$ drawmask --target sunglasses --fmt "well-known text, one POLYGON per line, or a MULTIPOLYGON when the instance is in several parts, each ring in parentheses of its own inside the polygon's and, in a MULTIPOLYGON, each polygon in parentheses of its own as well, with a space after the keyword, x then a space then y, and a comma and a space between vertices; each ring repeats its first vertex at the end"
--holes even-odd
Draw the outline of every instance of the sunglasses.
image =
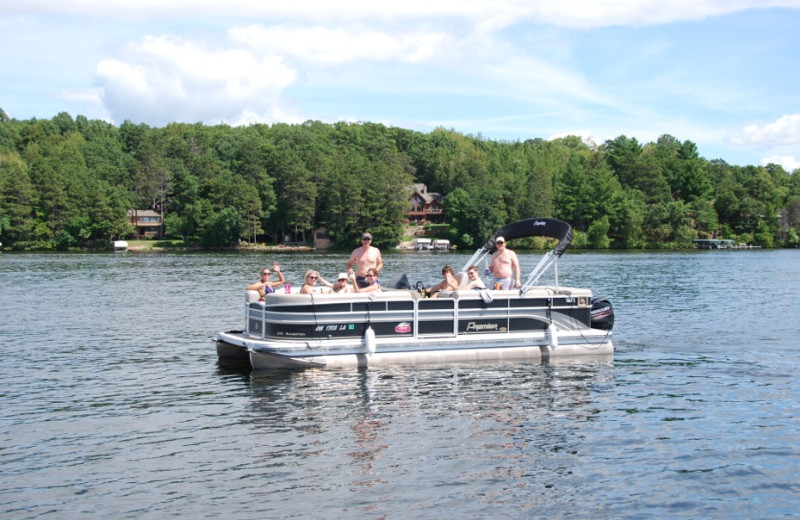
POLYGON ((268 276, 272 274, 269 272, 262 272, 261 275, 264 276, 268 276))
POLYGON ((477 275, 477 273, 473 271, 471 271, 467 273, 469 274, 467 275, 473 276, 477 275))
POLYGON ((374 278, 375 276, 376 275, 368 274, 364 276, 366 277, 364 278, 374 278))
POLYGON ((310 279, 315 280, 319 277, 315 276, 308 276, 307 278, 310 279))

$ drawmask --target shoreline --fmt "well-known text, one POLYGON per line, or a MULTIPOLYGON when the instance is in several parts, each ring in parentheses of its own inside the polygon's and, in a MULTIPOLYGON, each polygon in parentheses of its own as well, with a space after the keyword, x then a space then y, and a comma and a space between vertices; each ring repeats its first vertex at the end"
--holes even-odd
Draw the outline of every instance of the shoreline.
POLYGON ((162 246, 146 243, 130 243, 126 251, 133 252, 159 252, 182 251, 253 251, 304 252, 316 250, 312 246, 289 245, 257 245, 235 246, 224 248, 204 248, 200 246, 186 246, 182 245, 166 246, 162 246))

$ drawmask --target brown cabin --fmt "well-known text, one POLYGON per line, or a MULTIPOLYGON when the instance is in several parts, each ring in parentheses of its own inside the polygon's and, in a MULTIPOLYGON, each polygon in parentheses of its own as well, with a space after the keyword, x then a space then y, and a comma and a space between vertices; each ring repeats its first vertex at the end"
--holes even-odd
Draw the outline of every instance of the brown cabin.
POLYGON ((134 210, 128 210, 129 221, 134 226, 136 238, 160 238, 162 234, 162 217, 160 213, 152 210, 134 210))
POLYGON ((413 185, 413 192, 409 201, 409 206, 406 212, 406 217, 409 222, 426 223, 424 222, 437 223, 444 223, 444 214, 442 204, 442 195, 438 193, 428 192, 425 184, 418 183, 413 185))

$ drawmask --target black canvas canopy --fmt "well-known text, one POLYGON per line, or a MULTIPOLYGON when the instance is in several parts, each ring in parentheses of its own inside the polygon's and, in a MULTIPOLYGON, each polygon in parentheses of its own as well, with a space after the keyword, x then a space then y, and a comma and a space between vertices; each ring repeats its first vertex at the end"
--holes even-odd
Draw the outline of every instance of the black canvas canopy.
MULTIPOLYGON (((471 265, 477 265, 480 260, 496 251, 496 239, 501 236, 507 241, 520 238, 541 236, 558 239, 557 245, 545 254, 530 274, 527 281, 521 286, 520 295, 524 294, 541 276, 548 268, 554 262, 563 254, 573 240, 573 230, 569 224, 560 220, 548 218, 531 218, 510 223, 495 231, 483 246, 479 248, 467 262, 462 270, 466 271, 471 265)), ((556 271, 556 286, 558 276, 556 271)))
POLYGON ((501 235, 506 241, 521 238, 537 236, 554 238, 560 240, 553 250, 553 254, 560 257, 570 244, 573 239, 573 232, 571 226, 567 223, 561 220, 546 218, 530 218, 510 223, 497 230, 483 246, 484 251, 485 250, 492 254, 496 249, 495 239, 501 235))

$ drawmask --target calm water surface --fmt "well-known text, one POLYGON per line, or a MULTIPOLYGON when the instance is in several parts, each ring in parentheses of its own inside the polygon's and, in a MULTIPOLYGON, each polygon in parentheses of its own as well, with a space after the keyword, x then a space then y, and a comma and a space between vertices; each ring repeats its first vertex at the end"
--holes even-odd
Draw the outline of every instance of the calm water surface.
MULTIPOLYGON (((299 283, 306 268, 318 268, 328 280, 344 267, 347 255, 309 254, 0 254, 0 336, 5 344, 0 369, 0 519, 139 518, 371 518, 796 518, 800 504, 800 429, 798 332, 800 328, 800 251, 706 251, 675 253, 567 253, 558 265, 561 285, 588 286, 614 303, 616 352, 613 362, 594 361, 440 366, 252 374, 218 365, 212 338, 215 332, 243 326, 243 286, 258 279, 259 268, 279 259, 293 284, 299 283)), ((444 263, 460 267, 469 256, 452 253, 385 254, 387 275, 405 272, 412 281, 435 282, 444 263)), ((520 255, 526 271, 536 265, 538 255, 520 255)))

